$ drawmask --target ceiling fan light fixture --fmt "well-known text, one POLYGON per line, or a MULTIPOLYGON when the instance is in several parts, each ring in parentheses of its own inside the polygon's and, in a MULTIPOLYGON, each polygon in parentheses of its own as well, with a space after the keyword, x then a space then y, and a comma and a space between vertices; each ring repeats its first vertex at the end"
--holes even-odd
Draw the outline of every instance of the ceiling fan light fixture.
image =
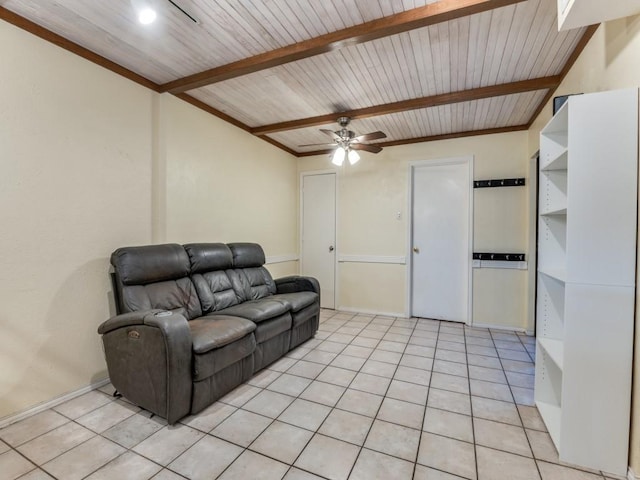
POLYGON ((345 149, 342 147, 338 147, 335 151, 333 155, 332 163, 337 166, 342 166, 343 163, 345 159, 346 153, 345 149))
POLYGON ((349 149, 348 156, 349 161, 350 165, 354 165, 356 163, 360 160, 360 156, 357 151, 353 150, 354 149, 349 149))
POLYGON ((386 134, 381 131, 376 131, 361 135, 357 135, 351 130, 347 129, 350 121, 349 117, 344 116, 337 119, 341 129, 336 131, 325 129, 320 129, 321 132, 331 137, 332 143, 322 143, 299 145, 299 147, 331 147, 336 149, 329 152, 329 157, 335 166, 342 166, 347 157, 350 164, 354 165, 362 158, 358 152, 360 150, 376 154, 382 151, 383 147, 376 144, 372 144, 366 143, 371 141, 386 138, 386 134))
POLYGON ((157 14, 155 10, 149 7, 145 7, 138 11, 138 21, 143 25, 147 25, 152 23, 157 19, 157 14))

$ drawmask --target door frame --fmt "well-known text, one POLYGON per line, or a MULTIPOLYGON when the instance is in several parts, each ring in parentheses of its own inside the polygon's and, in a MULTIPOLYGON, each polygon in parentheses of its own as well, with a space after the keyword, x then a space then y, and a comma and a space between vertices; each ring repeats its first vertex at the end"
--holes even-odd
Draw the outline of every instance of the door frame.
POLYGON ((529 207, 528 262, 528 303, 527 332, 533 332, 534 338, 537 333, 537 303, 538 281, 537 267, 538 265, 538 254, 539 232, 538 224, 539 220, 539 196, 540 192, 539 183, 540 152, 539 150, 529 159, 529 178, 527 179, 529 191, 528 201, 530 202, 529 207))
POLYGON ((405 311, 408 318, 413 315, 412 307, 413 293, 413 227, 414 220, 413 209, 413 185, 415 169, 420 167, 429 166, 454 165, 457 164, 467 165, 469 176, 469 226, 468 277, 468 293, 467 320, 465 324, 471 326, 473 322, 473 259, 474 195, 473 185, 474 177, 474 155, 464 156, 415 161, 409 162, 408 175, 408 184, 407 209, 408 215, 406 257, 407 258, 406 295, 405 311))
POLYGON ((304 177, 333 174, 335 179, 335 205, 334 220, 335 224, 334 229, 335 234, 334 243, 335 252, 334 259, 334 310, 338 310, 339 291, 338 258, 339 245, 338 244, 338 219, 339 181, 337 171, 332 169, 324 169, 322 170, 313 170, 300 172, 299 177, 299 236, 298 240, 299 260, 299 275, 303 270, 303 251, 302 247, 303 241, 303 229, 304 195, 303 191, 304 181, 304 177))

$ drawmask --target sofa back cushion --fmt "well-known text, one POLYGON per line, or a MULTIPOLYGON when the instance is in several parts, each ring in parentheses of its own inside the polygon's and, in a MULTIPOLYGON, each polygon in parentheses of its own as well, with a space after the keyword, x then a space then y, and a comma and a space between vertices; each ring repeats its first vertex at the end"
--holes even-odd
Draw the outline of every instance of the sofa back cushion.
POLYGON ((159 308, 182 314, 188 319, 196 318, 202 315, 200 303, 196 290, 189 276, 190 270, 189 257, 182 246, 175 244, 166 244, 135 247, 126 247, 116 250, 111 256, 111 262, 115 271, 115 282, 118 293, 119 313, 159 308))
POLYGON ((222 243, 193 243, 184 245, 184 248, 188 255, 192 274, 214 271, 226 270, 233 267, 233 259, 232 252, 226 244, 222 243))
POLYGON ((265 263, 265 256, 264 251, 260 245, 255 243, 229 243, 228 246, 232 254, 233 268, 262 267, 265 263))
POLYGON ((251 243, 230 243, 228 246, 233 256, 233 271, 228 273, 237 294, 241 301, 255 300, 275 294, 276 290, 275 282, 266 268, 264 268, 265 256, 263 249, 259 244, 251 243))
POLYGON ((232 268, 233 264, 232 251, 223 243, 200 243, 198 244, 188 244, 184 246, 191 264, 192 279, 201 302, 202 310, 204 314, 223 309, 237 304, 244 300, 244 296, 239 296, 228 274, 228 270, 232 268))

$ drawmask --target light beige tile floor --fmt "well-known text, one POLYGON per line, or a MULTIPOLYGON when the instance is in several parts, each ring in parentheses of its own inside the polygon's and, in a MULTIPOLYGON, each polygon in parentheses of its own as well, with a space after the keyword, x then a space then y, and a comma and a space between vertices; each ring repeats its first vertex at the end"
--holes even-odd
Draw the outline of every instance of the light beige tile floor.
POLYGON ((213 479, 358 480, 392 479, 437 480, 605 480, 603 473, 572 468, 559 462, 557 452, 533 403, 535 339, 511 332, 472 328, 445 322, 363 315, 322 310, 320 328, 315 337, 288 354, 199 414, 188 416, 173 426, 123 400, 114 399, 110 385, 89 393, 0 430, 0 480, 92 479, 145 480, 213 479))

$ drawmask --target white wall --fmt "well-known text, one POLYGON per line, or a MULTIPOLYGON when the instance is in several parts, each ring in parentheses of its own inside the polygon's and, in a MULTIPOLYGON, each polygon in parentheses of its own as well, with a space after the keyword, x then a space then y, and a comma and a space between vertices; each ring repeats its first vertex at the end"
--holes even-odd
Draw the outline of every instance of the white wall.
MULTIPOLYGON (((0 419, 106 378, 107 373, 97 326, 114 312, 109 274, 109 254, 119 246, 167 242, 226 241, 253 241, 262 243, 268 255, 297 254, 297 165, 294 157, 244 132, 169 95, 159 95, 0 20, 0 85, 0 264, 0 419)), ((297 261, 269 265, 274 277, 297 272, 297 261)))
MULTIPOLYGON (((267 256, 292 255, 297 254, 297 213, 298 209, 297 176, 297 161, 295 157, 237 128, 170 95, 161 95, 160 99, 163 122, 159 163, 166 172, 165 184, 157 185, 159 191, 164 191, 166 196, 165 231, 157 233, 157 240, 181 243, 196 242, 256 242, 262 245, 267 256)), ((297 272, 297 262, 288 262, 287 265, 278 264, 271 267, 276 274, 297 272)))
MULTIPOLYGON (((576 62, 555 93, 556 96, 578 93, 586 93, 632 87, 639 87, 640 81, 640 15, 607 22, 598 29, 576 62)), ((550 101, 529 130, 529 152, 534 153, 539 147, 539 132, 550 119, 552 115, 552 104, 550 101)))
POLYGON ((148 243, 151 239, 151 136, 152 92, 3 22, 0 22, 0 55, 2 59, 0 101, 0 335, 0 418, 104 378, 106 371, 97 326, 110 315, 109 254, 120 245, 148 243))
MULTIPOLYGON (((167 241, 257 241, 264 245, 268 255, 297 254, 297 212, 296 161, 300 172, 330 168, 326 156, 297 160, 246 133, 169 96, 154 93, 10 25, 0 21, 0 57, 2 61, 0 100, 0 292, 0 418, 105 377, 106 373, 96 326, 112 313, 107 257, 117 246, 167 241)), ((536 150, 539 130, 551 116, 549 105, 528 133, 524 132, 450 140, 387 148, 379 156, 365 155, 359 165, 339 169, 339 245, 341 254, 406 255, 408 161, 475 155, 475 179, 527 176, 527 158, 536 150)), ((640 19, 635 17, 607 23, 600 28, 562 85, 557 94, 638 86, 640 75, 640 19)), ((475 249, 527 251, 527 187, 475 190, 475 249)), ((404 312, 406 266, 402 265, 344 264, 339 267, 339 306, 375 311, 404 312)), ((526 271, 474 270, 474 321, 529 329, 526 319, 526 271)), ((640 472, 640 382, 635 380, 631 466, 640 472)), ((271 266, 274 276, 296 272, 296 261, 271 266)))
MULTIPOLYGON (((558 89, 555 95, 562 95, 574 93, 586 93, 624 88, 640 88, 640 15, 604 23, 596 32, 583 52, 558 89)), ((631 425, 630 463, 636 475, 640 475, 640 300, 640 275, 636 281, 636 312, 635 357, 633 387, 633 407, 631 425)), ((529 130, 529 151, 534 153, 539 147, 539 131, 550 120, 552 113, 552 106, 550 102, 529 130)))
MULTIPOLYGON (((439 141, 385 148, 379 155, 363 154, 361 162, 353 166, 347 165, 336 169, 338 174, 338 255, 408 256, 407 247, 408 222, 410 214, 407 209, 409 162, 414 161, 474 155, 474 179, 528 177, 527 132, 510 133, 439 141), (396 213, 401 211, 401 220, 397 219, 396 213)), ((527 252, 527 235, 528 187, 480 189, 474 190, 474 250, 527 252)), ((338 307, 356 310, 405 314, 406 288, 406 265, 394 265, 370 263, 340 263, 338 271, 338 307)), ((527 317, 527 271, 510 270, 474 269, 474 295, 473 310, 474 322, 530 330, 527 317)), ((326 155, 299 159, 300 172, 334 168, 326 155)))

